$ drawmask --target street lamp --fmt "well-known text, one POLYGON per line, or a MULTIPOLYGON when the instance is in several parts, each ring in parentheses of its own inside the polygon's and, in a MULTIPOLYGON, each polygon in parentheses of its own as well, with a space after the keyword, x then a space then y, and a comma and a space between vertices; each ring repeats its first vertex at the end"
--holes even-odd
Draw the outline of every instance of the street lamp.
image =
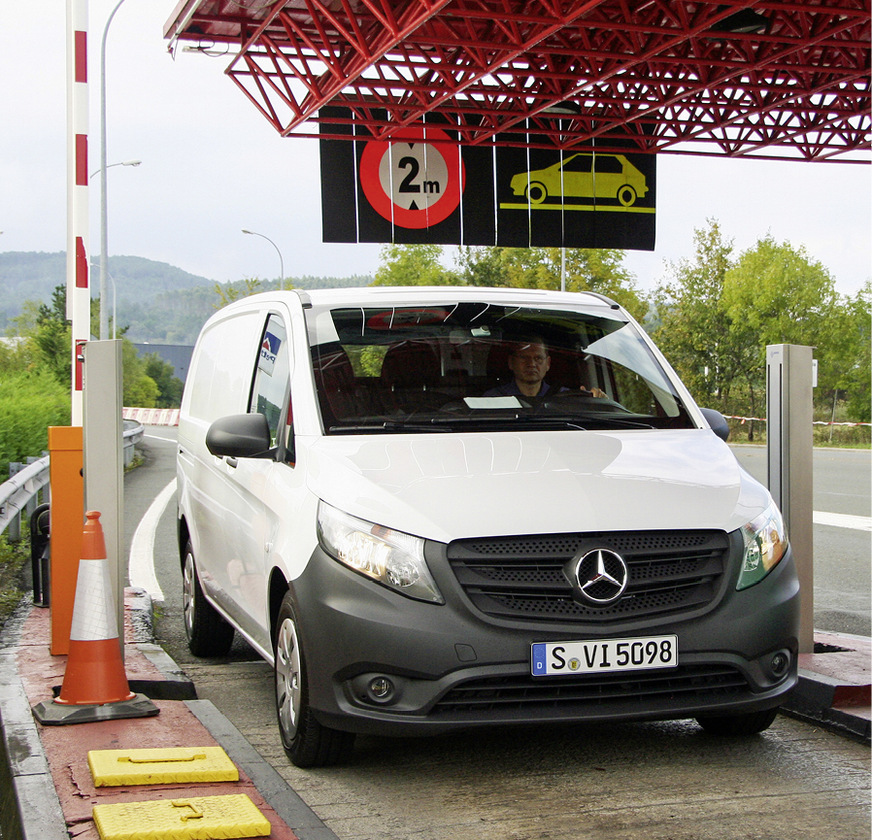
MULTIPOLYGON (((140 160, 129 160, 114 163, 107 166, 106 165, 106 169, 111 168, 115 166, 123 166, 138 167, 143 162, 140 160)), ((97 174, 103 171, 101 167, 101 169, 94 170, 89 177, 92 178, 97 174)))
MULTIPOLYGON (((99 170, 101 174, 101 247, 100 270, 100 340, 106 340, 108 335, 108 315, 105 305, 108 272, 107 233, 108 224, 107 219, 107 181, 106 177, 107 161, 106 116, 106 75, 105 71, 106 57, 106 43, 109 27, 117 11, 125 0, 118 0, 106 22, 103 33, 101 47, 101 112, 100 116, 101 124, 101 162, 99 170)), ((130 165, 138 165, 131 162, 130 165)))
POLYGON ((242 229, 242 234, 255 235, 265 239, 272 244, 278 254, 280 261, 280 290, 284 290, 284 274, 282 254, 278 247, 269 237, 251 230, 242 229))

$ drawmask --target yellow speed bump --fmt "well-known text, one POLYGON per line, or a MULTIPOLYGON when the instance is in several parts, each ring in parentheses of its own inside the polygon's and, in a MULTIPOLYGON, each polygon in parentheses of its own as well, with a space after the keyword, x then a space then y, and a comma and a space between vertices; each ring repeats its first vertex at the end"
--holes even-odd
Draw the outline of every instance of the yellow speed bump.
POLYGON ((217 840, 221 838, 244 838, 270 835, 271 825, 246 794, 231 795, 97 805, 93 806, 93 815, 101 840, 217 840))
POLYGON ((205 782, 238 781, 238 770, 220 746, 204 747, 136 749, 120 750, 93 750, 88 752, 88 762, 95 786, 121 786, 155 784, 205 782))

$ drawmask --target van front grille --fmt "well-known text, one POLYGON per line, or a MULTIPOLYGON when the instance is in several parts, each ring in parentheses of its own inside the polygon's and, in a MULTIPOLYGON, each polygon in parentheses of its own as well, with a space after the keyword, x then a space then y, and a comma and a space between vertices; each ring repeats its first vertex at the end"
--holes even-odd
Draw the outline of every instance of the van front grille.
POLYGON ((689 665, 666 671, 650 671, 631 674, 596 675, 550 678, 538 678, 530 676, 480 678, 461 683, 447 692, 435 705, 433 714, 479 717, 483 712, 507 715, 514 711, 524 711, 528 713, 554 711, 595 714, 598 708, 613 710, 617 708, 636 709, 670 707, 692 708, 744 696, 750 689, 748 682, 739 670, 727 665, 689 665))
POLYGON ((709 604, 716 597, 730 555, 730 539, 723 531, 648 531, 644 532, 609 532, 524 536, 454 541, 447 546, 447 558, 459 583, 476 608, 489 616, 526 620, 606 622, 699 609, 709 604), (628 584, 621 598, 606 606, 597 606, 584 601, 574 576, 576 559, 588 551, 601 548, 610 549, 623 557, 628 569, 628 584))

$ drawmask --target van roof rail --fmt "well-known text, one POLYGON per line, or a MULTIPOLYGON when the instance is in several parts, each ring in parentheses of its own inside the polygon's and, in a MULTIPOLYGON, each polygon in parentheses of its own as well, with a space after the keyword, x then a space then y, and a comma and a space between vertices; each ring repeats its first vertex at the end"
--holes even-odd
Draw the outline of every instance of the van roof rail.
POLYGON ((601 300, 607 304, 613 309, 619 309, 622 307, 617 302, 607 296, 597 292, 586 290, 586 293, 595 297, 601 300))

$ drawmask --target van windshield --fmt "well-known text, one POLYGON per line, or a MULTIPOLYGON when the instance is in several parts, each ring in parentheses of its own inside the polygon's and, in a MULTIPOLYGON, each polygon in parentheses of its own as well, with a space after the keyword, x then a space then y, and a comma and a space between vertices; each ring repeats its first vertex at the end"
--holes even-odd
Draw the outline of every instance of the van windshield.
POLYGON ((306 312, 315 379, 324 428, 326 434, 398 433, 535 429, 582 429, 689 428, 694 427, 674 386, 636 327, 616 312, 510 306, 464 301, 432 305, 351 307, 316 306, 306 312))

